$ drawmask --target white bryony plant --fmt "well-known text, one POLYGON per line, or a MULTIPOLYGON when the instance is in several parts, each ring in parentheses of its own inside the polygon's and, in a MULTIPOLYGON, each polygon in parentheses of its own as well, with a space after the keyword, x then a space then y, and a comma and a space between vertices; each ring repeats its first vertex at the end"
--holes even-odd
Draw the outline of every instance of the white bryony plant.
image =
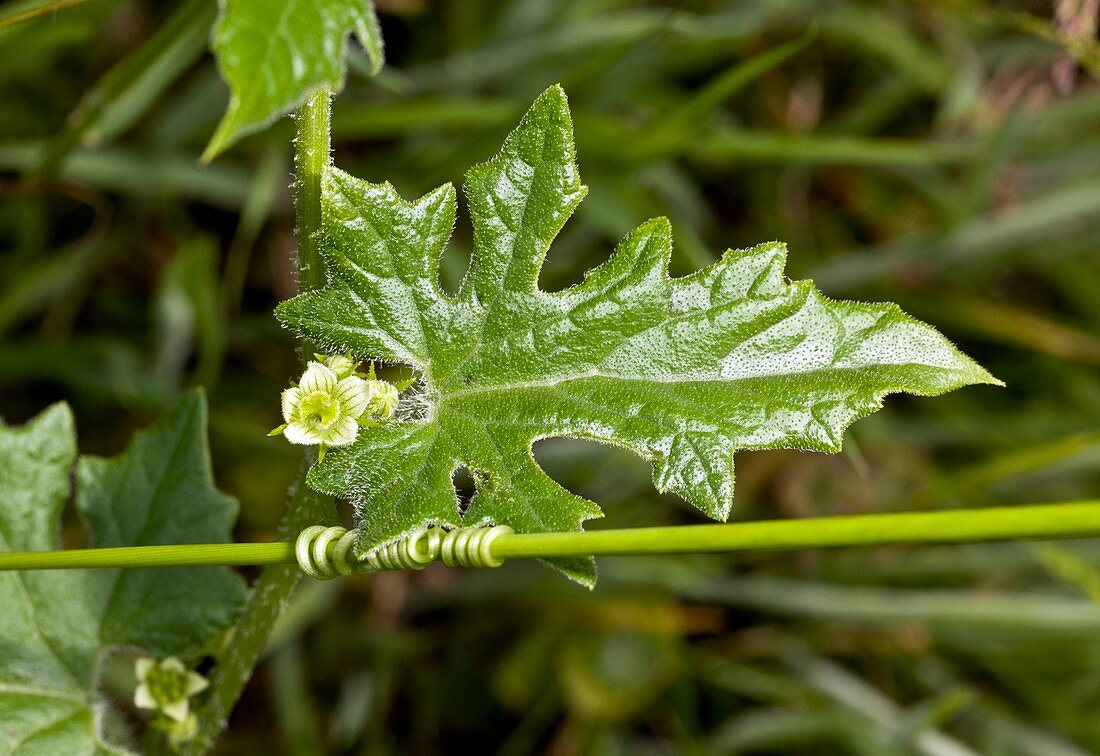
POLYGON ((273 430, 270 435, 283 435, 293 444, 319 446, 319 458, 323 458, 327 448, 348 445, 355 441, 360 427, 366 427, 391 418, 398 406, 400 389, 394 384, 376 378, 373 362, 366 374, 357 372, 359 365, 348 355, 318 356, 310 362, 298 383, 282 393, 282 412, 285 423, 273 430))
POLYGON ((198 673, 190 670, 177 657, 168 657, 159 661, 144 657, 135 660, 135 671, 139 683, 134 694, 134 704, 139 708, 153 710, 167 719, 161 725, 175 741, 186 740, 193 736, 197 726, 196 716, 189 709, 189 699, 209 686, 209 681, 198 673))

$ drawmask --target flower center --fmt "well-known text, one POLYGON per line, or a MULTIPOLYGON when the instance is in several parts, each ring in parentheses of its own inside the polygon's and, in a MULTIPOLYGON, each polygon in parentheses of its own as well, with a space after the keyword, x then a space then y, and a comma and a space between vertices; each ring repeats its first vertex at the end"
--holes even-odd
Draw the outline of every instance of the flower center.
POLYGON ((187 675, 185 671, 157 667, 151 670, 146 680, 150 694, 159 704, 168 705, 186 697, 187 685, 187 675))
POLYGON ((303 422, 318 428, 326 429, 334 423, 340 413, 340 401, 334 396, 326 392, 315 392, 305 397, 301 402, 299 410, 303 422))

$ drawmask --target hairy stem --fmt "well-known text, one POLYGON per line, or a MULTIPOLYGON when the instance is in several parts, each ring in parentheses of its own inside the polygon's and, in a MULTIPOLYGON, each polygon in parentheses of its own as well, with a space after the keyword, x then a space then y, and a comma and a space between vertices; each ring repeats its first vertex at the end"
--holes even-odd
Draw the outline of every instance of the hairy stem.
POLYGON ((329 91, 321 89, 307 97, 296 113, 297 129, 295 144, 296 227, 298 246, 298 279, 300 291, 307 291, 321 287, 326 283, 325 266, 319 252, 315 234, 321 228, 321 180, 324 169, 330 164, 331 151, 330 138, 331 103, 329 91))
MULTIPOLYGON (((260 658, 270 632, 296 585, 299 575, 297 564, 271 564, 265 568, 255 583, 249 599, 224 649, 218 656, 208 698, 198 712, 199 728, 197 736, 182 751, 198 755, 208 750, 227 723, 228 718, 260 658)), ((307 97, 296 113, 297 130, 295 142, 295 203, 298 246, 298 281, 300 291, 307 291, 325 284, 325 270, 315 236, 321 225, 321 176, 330 159, 330 132, 331 95, 327 90, 319 89, 307 97)), ((315 460, 315 453, 311 448, 306 454, 291 492, 287 510, 279 529, 282 538, 291 539, 305 527, 326 520, 334 511, 332 499, 312 491, 305 483, 306 473, 315 460)), ((313 350, 303 345, 303 358, 308 360, 313 350)))

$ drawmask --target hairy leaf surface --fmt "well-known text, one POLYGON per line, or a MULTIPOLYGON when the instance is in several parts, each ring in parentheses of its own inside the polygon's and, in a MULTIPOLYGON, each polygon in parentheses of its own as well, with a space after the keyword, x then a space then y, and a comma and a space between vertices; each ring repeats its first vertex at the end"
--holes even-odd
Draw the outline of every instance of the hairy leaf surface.
MULTIPOLYGON (((228 626, 245 595, 244 583, 227 568, 132 569, 0 572, 0 753, 121 753, 120 738, 110 736, 114 714, 96 693, 97 666, 106 649, 119 646, 136 647, 154 655, 197 655, 212 636, 228 626)), ((213 486, 206 444, 206 413, 201 394, 191 394, 171 415, 137 437, 126 452, 112 459, 82 457, 77 464, 77 508, 87 525, 93 546, 101 547, 227 541, 237 505, 213 486)), ((69 494, 76 447, 72 416, 67 406, 58 403, 21 428, 0 427, 0 547, 7 551, 59 549, 59 517, 69 494)))
POLYGON ((222 0, 221 14, 215 28, 212 44, 221 72, 229 86, 231 95, 229 106, 204 155, 210 159, 242 136, 262 128, 301 103, 310 91, 323 86, 336 93, 344 86, 347 37, 353 32, 366 51, 373 72, 377 73, 383 62, 382 38, 371 0, 222 0))
MULTIPOLYGON (((652 463, 655 486, 676 493, 713 518, 726 519, 732 504, 734 450, 778 447, 837 451, 847 425, 877 408, 891 391, 933 395, 968 384, 997 382, 932 328, 903 314, 896 305, 830 301, 807 282, 788 282, 783 275, 786 247, 776 242, 726 253, 718 263, 680 279, 667 275, 672 236, 666 219, 649 220, 625 237, 608 261, 588 273, 581 284, 559 292, 540 291, 537 277, 552 241, 585 194, 574 161, 573 131, 563 91, 555 86, 538 99, 496 157, 468 172, 465 189, 474 226, 474 251, 469 273, 455 297, 440 289, 437 266, 455 219, 455 191, 449 184, 411 203, 400 198, 389 184, 373 185, 331 168, 324 178, 322 244, 330 275, 327 287, 283 303, 277 311, 284 324, 332 351, 411 365, 423 375, 422 392, 403 397, 397 421, 363 432, 352 447, 332 450, 309 474, 310 485, 357 502, 364 551, 430 523, 446 525, 507 524, 520 533, 574 529, 601 513, 596 505, 565 490, 543 472, 532 457, 532 441, 549 437, 586 438, 626 447, 652 463), (471 470, 478 491, 462 516, 451 479, 458 466, 471 470)), ((595 580, 592 560, 560 560, 554 565, 585 585, 595 580)))

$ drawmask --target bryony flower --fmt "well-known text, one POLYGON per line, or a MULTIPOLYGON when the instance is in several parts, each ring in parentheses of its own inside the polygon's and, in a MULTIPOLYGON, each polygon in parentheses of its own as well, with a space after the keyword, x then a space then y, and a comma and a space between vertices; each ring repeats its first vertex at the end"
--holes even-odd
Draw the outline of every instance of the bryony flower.
POLYGON ((134 703, 139 708, 156 710, 177 723, 186 723, 189 718, 189 698, 207 687, 209 683, 203 676, 187 669, 179 659, 174 657, 168 657, 159 661, 148 658, 138 658, 135 663, 135 669, 139 684, 134 693, 134 703))
MULTIPOLYGON (((391 418, 396 410, 402 388, 387 381, 376 379, 373 361, 367 373, 357 372, 359 364, 349 355, 314 355, 317 359, 309 363, 299 383, 282 393, 282 410, 285 422, 268 435, 284 435, 292 444, 319 445, 318 459, 323 459, 327 448, 351 444, 357 438, 359 427, 369 427, 391 418)), ((403 386, 412 385, 412 379, 403 386)))
POLYGON ((281 432, 291 443, 305 445, 320 445, 322 452, 325 448, 350 444, 355 440, 359 426, 358 420, 367 409, 371 396, 367 381, 353 374, 341 379, 334 370, 321 362, 311 361, 297 386, 285 390, 282 395, 282 411, 286 424, 272 433, 281 432))

